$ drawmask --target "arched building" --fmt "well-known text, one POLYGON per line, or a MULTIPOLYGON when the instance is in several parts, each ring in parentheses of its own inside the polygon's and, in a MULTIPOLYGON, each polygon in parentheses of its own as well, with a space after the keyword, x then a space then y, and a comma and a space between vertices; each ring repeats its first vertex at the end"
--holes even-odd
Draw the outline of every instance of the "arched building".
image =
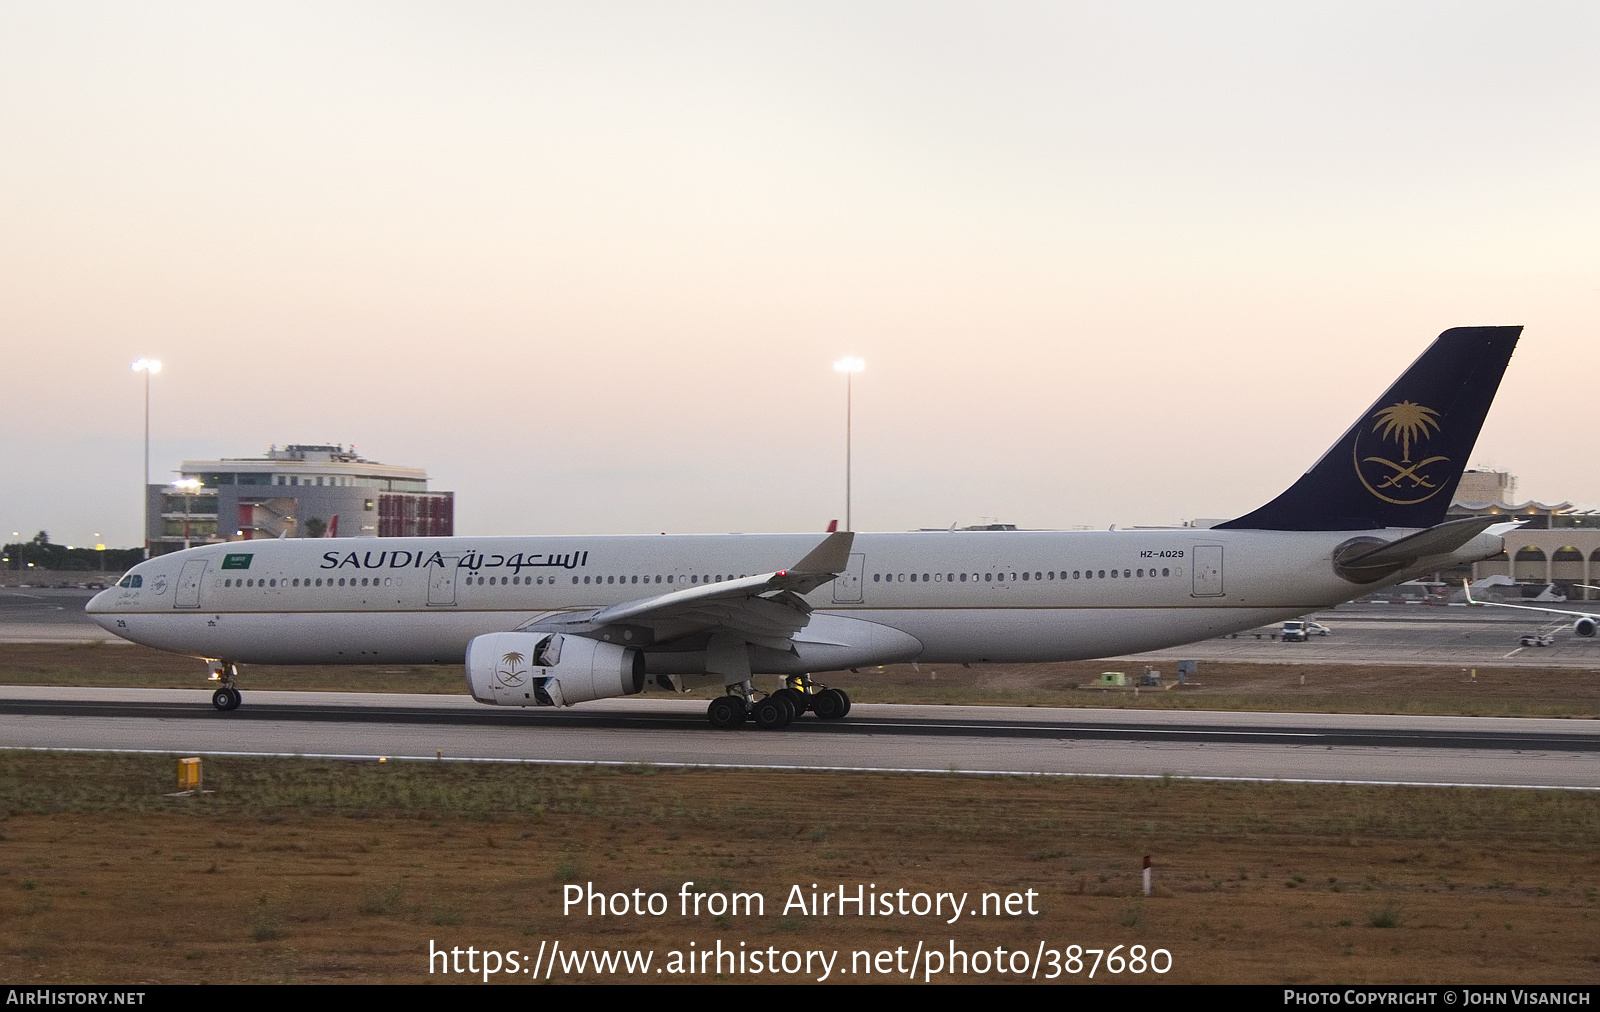
POLYGON ((1476 580, 1495 575, 1506 575, 1522 583, 1557 584, 1571 599, 1600 600, 1600 592, 1590 589, 1600 581, 1600 513, 1579 508, 1568 502, 1548 504, 1531 501, 1512 503, 1507 500, 1515 493, 1515 478, 1504 471, 1470 470, 1465 473, 1449 515, 1453 518, 1469 516, 1500 515, 1524 522, 1524 526, 1505 535, 1506 551, 1497 557, 1472 565, 1471 578, 1476 580), (1485 491, 1511 493, 1504 499, 1475 500, 1468 497, 1485 491))

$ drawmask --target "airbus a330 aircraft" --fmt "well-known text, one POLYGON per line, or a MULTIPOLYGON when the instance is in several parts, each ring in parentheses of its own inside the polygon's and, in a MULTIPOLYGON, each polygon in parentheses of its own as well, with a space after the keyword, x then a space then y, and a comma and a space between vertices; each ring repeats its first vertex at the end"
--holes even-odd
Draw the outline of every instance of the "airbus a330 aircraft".
POLYGON ((804 711, 835 720, 851 709, 845 693, 813 683, 809 673, 898 662, 1038 662, 1095 658, 1177 645, 1305 614, 1439 568, 1493 557, 1504 548, 1488 517, 1443 522, 1446 510, 1522 328, 1492 327, 1447 330, 1305 475, 1276 499, 1249 514, 1210 529, 899 533, 676 536, 304 539, 242 542, 193 548, 144 561, 87 605, 95 622, 133 642, 209 660, 219 711, 238 707, 237 665, 462 663, 473 698, 494 705, 557 706, 641 692, 647 684, 676 689, 708 683, 728 687, 707 709, 714 726, 783 727, 804 711), (751 682, 759 674, 778 676, 782 687, 763 695, 751 682))

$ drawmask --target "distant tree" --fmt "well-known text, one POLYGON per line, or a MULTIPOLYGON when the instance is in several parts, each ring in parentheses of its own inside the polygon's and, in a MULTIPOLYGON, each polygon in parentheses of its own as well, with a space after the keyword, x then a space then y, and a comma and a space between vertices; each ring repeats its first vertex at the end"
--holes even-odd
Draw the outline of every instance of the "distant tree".
POLYGON ((32 539, 30 543, 41 546, 46 546, 50 544, 49 534, 45 531, 41 529, 32 539))
POLYGON ((306 519, 304 526, 305 532, 305 536, 311 538, 320 538, 325 534, 327 527, 327 522, 321 518, 313 516, 306 519))

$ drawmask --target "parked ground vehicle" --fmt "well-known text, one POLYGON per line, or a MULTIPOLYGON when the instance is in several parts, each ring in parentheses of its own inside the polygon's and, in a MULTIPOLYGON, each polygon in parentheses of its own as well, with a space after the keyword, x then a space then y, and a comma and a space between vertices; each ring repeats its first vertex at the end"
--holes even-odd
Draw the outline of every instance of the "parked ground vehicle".
POLYGON ((1532 646, 1539 647, 1549 647, 1553 645, 1553 638, 1551 635, 1542 633, 1526 633, 1521 636, 1520 641, 1521 646, 1526 647, 1532 646))
POLYGON ((1309 633, 1306 621, 1300 620, 1291 620, 1283 623, 1280 632, 1280 639, 1284 642, 1304 642, 1308 639, 1309 633))
POLYGON ((1322 636, 1328 636, 1331 632, 1331 628, 1313 620, 1306 620, 1307 631, 1309 635, 1322 636))

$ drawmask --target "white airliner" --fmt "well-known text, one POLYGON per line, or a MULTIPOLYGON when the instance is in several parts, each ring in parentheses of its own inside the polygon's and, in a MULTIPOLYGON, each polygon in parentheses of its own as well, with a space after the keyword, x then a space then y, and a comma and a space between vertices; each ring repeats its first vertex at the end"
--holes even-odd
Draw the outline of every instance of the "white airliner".
POLYGON ((1477 600, 1472 597, 1471 585, 1464 581, 1464 590, 1467 603, 1473 606, 1497 607, 1538 612, 1569 617, 1573 618, 1572 631, 1577 635, 1583 637, 1594 637, 1600 629, 1600 614, 1574 610, 1477 600))
POLYGON ((87 605, 95 622, 134 642, 208 660, 219 711, 238 707, 237 665, 464 663, 471 694, 483 704, 559 707, 659 687, 726 686, 707 711, 714 726, 783 727, 803 711, 836 720, 851 709, 847 695, 813 682, 809 673, 897 662, 1029 662, 1086 659, 1173 646, 1303 615, 1440 568, 1490 558, 1504 549, 1489 517, 1443 522, 1446 509, 1522 328, 1496 327, 1447 330, 1297 483, 1257 511, 1211 529, 790 534, 784 535, 303 539, 241 542, 192 548, 142 562, 87 605), (776 675, 782 687, 762 694, 751 684, 754 675, 776 675))

